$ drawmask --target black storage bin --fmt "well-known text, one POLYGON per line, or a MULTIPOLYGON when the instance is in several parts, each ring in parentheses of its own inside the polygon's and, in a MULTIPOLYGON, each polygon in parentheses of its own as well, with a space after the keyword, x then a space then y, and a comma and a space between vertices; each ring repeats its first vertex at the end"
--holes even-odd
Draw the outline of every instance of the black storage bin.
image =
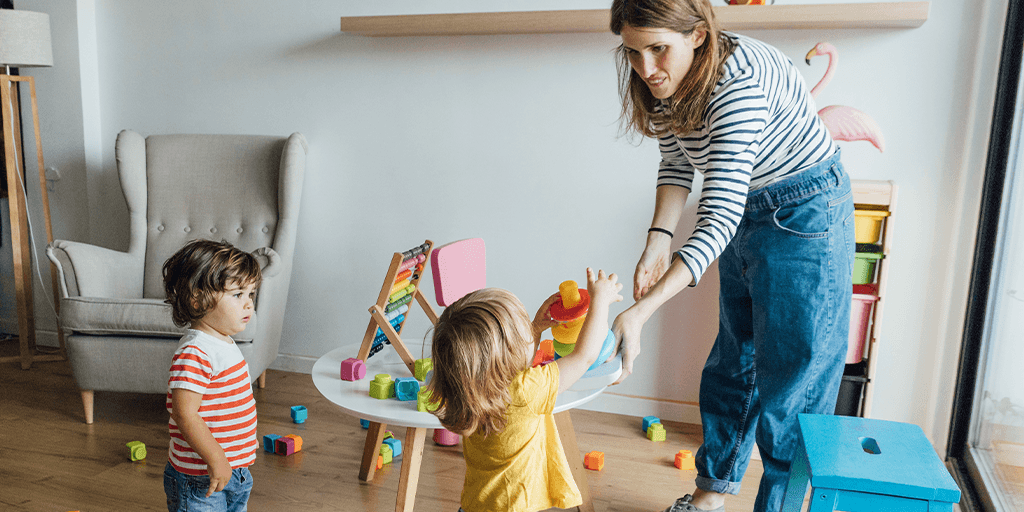
POLYGON ((854 416, 859 416, 862 396, 865 384, 868 380, 866 376, 866 362, 859 362, 861 363, 847 364, 845 367, 838 395, 835 411, 835 415, 854 416))

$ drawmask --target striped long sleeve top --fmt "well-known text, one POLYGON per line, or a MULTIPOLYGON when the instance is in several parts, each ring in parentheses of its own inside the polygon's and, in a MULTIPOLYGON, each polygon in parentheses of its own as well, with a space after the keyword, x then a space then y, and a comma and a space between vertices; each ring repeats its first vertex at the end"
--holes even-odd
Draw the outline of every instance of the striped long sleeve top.
POLYGON ((837 146, 817 115, 813 100, 804 81, 791 60, 775 48, 757 40, 735 34, 727 34, 738 41, 738 46, 724 64, 724 73, 714 90, 706 111, 702 128, 690 134, 680 135, 668 133, 659 137, 661 157, 657 186, 681 186, 691 190, 695 172, 701 172, 704 178, 694 231, 686 242, 676 253, 691 271, 696 282, 732 239, 743 216, 748 193, 799 172, 833 155, 837 146))
MULTIPOLYGON (((166 405, 169 413, 172 409, 172 389, 182 388, 203 395, 199 413, 222 448, 232 469, 247 467, 254 462, 258 446, 256 409, 248 366, 237 345, 223 341, 201 331, 189 329, 183 337, 172 360, 166 405)), ((208 471, 206 463, 188 444, 172 417, 169 422, 170 439, 169 462, 179 472, 190 475, 206 475, 208 471)))

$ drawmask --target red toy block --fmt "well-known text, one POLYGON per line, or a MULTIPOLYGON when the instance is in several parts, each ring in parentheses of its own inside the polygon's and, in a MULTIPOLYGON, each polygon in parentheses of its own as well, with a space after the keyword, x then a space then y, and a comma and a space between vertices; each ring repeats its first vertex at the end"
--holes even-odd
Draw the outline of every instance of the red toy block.
POLYGON ((682 470, 695 470, 695 460, 691 451, 687 450, 680 450, 675 456, 675 467, 682 470))
POLYGON ((586 469, 598 471, 602 470, 604 465, 604 453, 599 451, 593 451, 586 454, 584 460, 584 465, 586 469))
POLYGON ((341 380, 352 381, 360 380, 366 376, 366 366, 364 362, 355 358, 348 358, 341 362, 340 376, 341 380))

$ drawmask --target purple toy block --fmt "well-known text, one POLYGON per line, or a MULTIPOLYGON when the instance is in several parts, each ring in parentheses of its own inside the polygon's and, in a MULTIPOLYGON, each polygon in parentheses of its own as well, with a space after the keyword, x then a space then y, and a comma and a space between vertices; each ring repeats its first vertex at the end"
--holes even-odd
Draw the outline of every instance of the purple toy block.
POLYGON ((355 358, 349 358, 342 361, 340 371, 340 379, 348 381, 353 381, 360 380, 366 376, 366 366, 364 362, 355 358))
POLYGON ((445 429, 435 429, 434 432, 433 439, 436 444, 443 446, 454 446, 458 444, 459 440, 459 435, 445 429))
POLYGON ((287 437, 281 437, 277 439, 276 438, 275 443, 276 453, 279 455, 290 455, 295 452, 294 439, 287 437))

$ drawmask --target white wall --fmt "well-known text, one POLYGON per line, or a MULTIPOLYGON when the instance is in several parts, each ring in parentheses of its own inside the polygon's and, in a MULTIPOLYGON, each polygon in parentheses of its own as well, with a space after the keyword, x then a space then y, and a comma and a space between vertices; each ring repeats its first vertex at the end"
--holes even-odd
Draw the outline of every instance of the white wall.
MULTIPOLYGON (((584 279, 584 266, 604 267, 630 280, 653 210, 657 145, 617 138, 618 101, 612 50, 619 42, 610 34, 397 38, 366 38, 339 33, 339 16, 471 10, 476 3, 395 1, 382 6, 321 0, 286 6, 280 2, 136 2, 79 0, 79 20, 95 17, 96 75, 83 72, 84 82, 51 78, 59 67, 35 73, 56 89, 40 99, 54 126, 70 125, 68 135, 53 127, 43 132, 47 151, 62 136, 81 153, 102 152, 101 164, 70 166, 57 190, 66 206, 55 207, 57 238, 80 238, 116 249, 127 247, 127 217, 112 158, 116 132, 127 127, 145 134, 184 132, 280 134, 302 131, 310 146, 293 280, 278 367, 306 371, 322 353, 360 339, 392 253, 430 239, 439 244, 469 237, 484 237, 488 247, 488 284, 510 289, 534 308, 565 279, 584 279), (88 228, 77 216, 82 205, 88 207, 88 228)), ((892 179, 901 185, 873 416, 922 424, 938 446, 944 442, 960 335, 1005 0, 932 0, 930 19, 918 29, 761 31, 747 33, 777 46, 794 60, 812 84, 825 72, 824 58, 805 66, 802 58, 817 41, 830 40, 840 50, 839 72, 818 99, 819 106, 842 103, 871 114, 885 132, 888 152, 880 154, 866 142, 843 143, 844 163, 854 179, 892 179)), ((696 422, 699 374, 717 329, 717 273, 713 268, 698 287, 673 299, 644 329, 644 350, 635 375, 594 405, 599 408, 696 422)), ((536 2, 502 0, 475 10, 607 7, 604 0, 536 2)), ((18 7, 47 12, 67 8, 51 2, 21 1, 18 7)), ((412 315, 406 333, 425 333, 429 325, 421 314, 412 315)), ((693 205, 676 232, 692 227, 693 205)))

